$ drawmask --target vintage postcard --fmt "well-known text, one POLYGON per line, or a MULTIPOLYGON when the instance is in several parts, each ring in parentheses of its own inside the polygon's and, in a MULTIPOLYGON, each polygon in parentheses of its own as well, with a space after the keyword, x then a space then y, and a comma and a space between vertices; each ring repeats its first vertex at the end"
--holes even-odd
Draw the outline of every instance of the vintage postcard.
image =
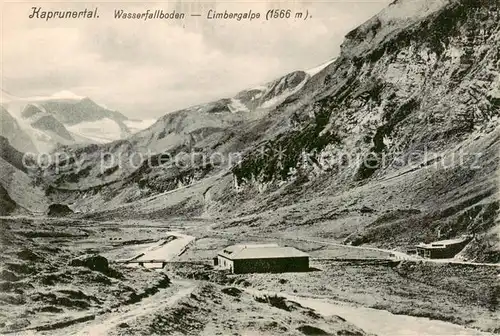
POLYGON ((288 335, 471 336, 500 334, 500 3, 496 0, 164 0, 154 1, 114 0, 5 0, 1 3, 0 60, 0 335, 288 335))

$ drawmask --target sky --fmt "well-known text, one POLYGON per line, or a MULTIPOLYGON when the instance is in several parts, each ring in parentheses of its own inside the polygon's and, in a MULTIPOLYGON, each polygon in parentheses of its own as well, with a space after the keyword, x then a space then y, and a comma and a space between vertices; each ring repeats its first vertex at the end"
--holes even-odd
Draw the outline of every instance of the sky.
POLYGON ((1 88, 11 94, 22 97, 51 95, 59 91, 69 91, 81 96, 87 96, 111 109, 120 111, 130 118, 139 119, 156 118, 175 110, 225 97, 230 97, 239 91, 272 80, 292 71, 308 69, 336 57, 345 34, 377 13, 388 4, 390 0, 272 1, 267 0, 239 1, 178 1, 147 3, 129 0, 101 2, 39 2, 16 0, 16 2, 2 2, 1 59, 1 88), (28 19, 34 5, 42 10, 77 10, 98 8, 99 19, 28 19), (120 20, 114 18, 114 11, 121 10, 133 12, 161 9, 165 12, 184 12, 187 17, 182 20, 120 20), (219 12, 259 12, 262 18, 251 21, 210 20, 206 17, 209 9, 219 12), (286 19, 266 21, 263 17, 268 9, 290 9, 293 13, 307 11, 310 16, 305 20, 286 19), (202 14, 195 18, 189 14, 202 14))

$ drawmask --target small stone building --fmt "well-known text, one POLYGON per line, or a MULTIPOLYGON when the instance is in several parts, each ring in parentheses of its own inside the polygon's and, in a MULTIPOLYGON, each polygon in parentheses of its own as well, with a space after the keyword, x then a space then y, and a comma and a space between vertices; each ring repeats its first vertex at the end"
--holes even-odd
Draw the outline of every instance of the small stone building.
POLYGON ((226 248, 218 253, 217 257, 214 260, 214 264, 220 269, 227 269, 236 274, 247 273, 271 273, 294 272, 303 272, 309 270, 309 255, 297 249, 292 247, 273 245, 235 245, 226 248))

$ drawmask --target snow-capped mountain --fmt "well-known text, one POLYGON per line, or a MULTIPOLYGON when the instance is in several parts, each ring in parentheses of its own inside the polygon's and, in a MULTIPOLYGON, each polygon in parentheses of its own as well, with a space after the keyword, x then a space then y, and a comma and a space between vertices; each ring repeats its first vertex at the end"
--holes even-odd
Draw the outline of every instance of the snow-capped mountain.
POLYGON ((44 132, 51 135, 51 138, 56 139, 60 142, 72 143, 74 140, 73 136, 68 131, 62 122, 59 121, 55 116, 51 114, 46 112, 43 108, 37 105, 31 104, 26 105, 26 106, 21 114, 25 122, 29 122, 30 126, 39 131, 44 132))
POLYGON ((5 128, 1 134, 7 138, 14 147, 24 151, 49 152, 60 146, 64 146, 82 143, 104 143, 119 140, 125 138, 149 125, 150 121, 143 122, 131 121, 119 112, 108 109, 98 104, 89 98, 80 96, 68 91, 62 91, 51 96, 17 97, 2 90, 2 115, 11 123, 15 120, 15 126, 19 131, 12 133, 5 128), (134 129, 130 130, 126 123, 132 124, 134 129), (18 137, 13 134, 22 134, 22 142, 18 137))
POLYGON ((251 112, 247 117, 255 118, 259 118, 266 114, 266 112, 282 103, 289 97, 298 92, 309 80, 323 69, 334 61, 330 60, 311 69, 300 71, 295 71, 270 82, 239 92, 233 97, 229 99, 224 99, 219 101, 220 106, 218 107, 219 111, 223 110, 230 111, 234 113, 239 112, 247 113, 251 112))
POLYGON ((0 105, 0 135, 8 139, 12 146, 24 152, 35 152, 37 149, 31 138, 21 127, 18 121, 13 117, 9 113, 4 107, 5 106, 0 105))

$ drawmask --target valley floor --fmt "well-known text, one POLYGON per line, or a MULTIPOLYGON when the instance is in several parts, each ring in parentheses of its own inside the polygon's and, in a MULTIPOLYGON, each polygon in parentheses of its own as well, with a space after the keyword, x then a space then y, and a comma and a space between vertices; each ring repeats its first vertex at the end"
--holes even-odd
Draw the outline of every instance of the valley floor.
POLYGON ((395 260, 389 251, 380 249, 354 248, 338 244, 290 237, 237 235, 215 229, 211 222, 206 220, 155 222, 145 221, 99 222, 59 219, 2 218, 0 222, 2 245, 0 300, 0 332, 20 334, 75 335, 278 335, 312 335, 322 332, 335 335, 486 335, 500 332, 499 302, 500 292, 498 285, 500 268, 486 265, 435 263, 410 260, 395 260), (311 272, 298 273, 234 275, 212 269, 211 262, 217 251, 232 243, 272 242, 294 246, 311 254, 311 272), (166 259, 166 267, 160 271, 116 262, 134 258, 138 260, 166 259), (93 256, 103 255, 109 263, 93 256))

